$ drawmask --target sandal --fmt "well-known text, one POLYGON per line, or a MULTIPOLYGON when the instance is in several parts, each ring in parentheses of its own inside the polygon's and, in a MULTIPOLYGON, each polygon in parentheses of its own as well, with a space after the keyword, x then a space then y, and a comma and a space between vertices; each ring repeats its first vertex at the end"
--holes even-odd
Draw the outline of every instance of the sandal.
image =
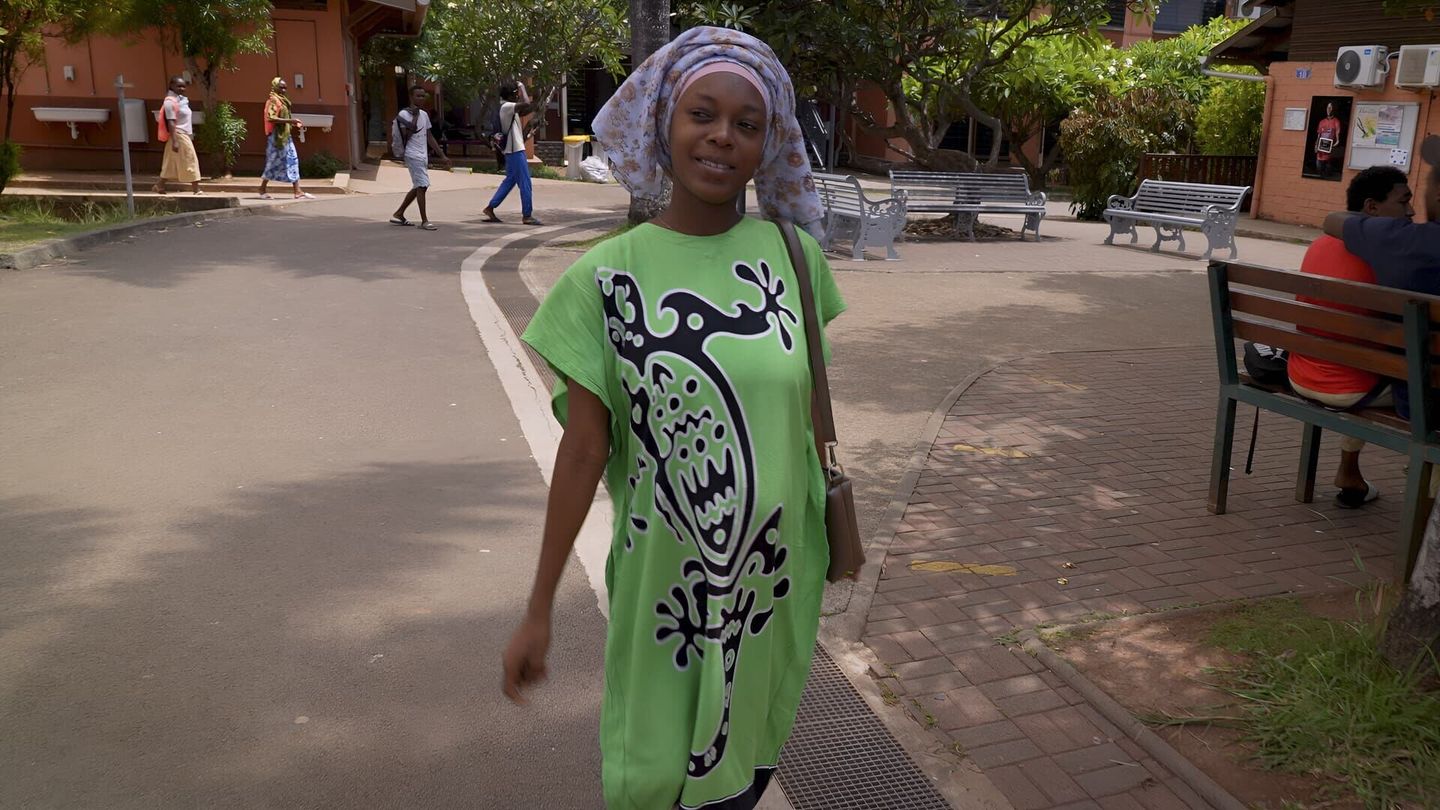
POLYGON ((316 199, 314 195, 309 193, 303 193, 295 195, 294 199, 316 199))
POLYGON ((272 194, 266 193, 262 193, 258 195, 258 199, 265 200, 270 200, 274 199, 272 194))
POLYGON ((1357 509, 1377 499, 1381 493, 1378 489, 1366 479, 1364 489, 1341 489, 1336 495, 1334 500, 1337 507, 1344 509, 1357 509))
POLYGON ((421 230, 432 231, 438 230, 438 227, 432 223, 428 222, 422 222, 419 226, 421 230))
POLYGON ((389 219, 389 224, 400 226, 411 226, 415 224, 403 217, 395 216, 389 219))

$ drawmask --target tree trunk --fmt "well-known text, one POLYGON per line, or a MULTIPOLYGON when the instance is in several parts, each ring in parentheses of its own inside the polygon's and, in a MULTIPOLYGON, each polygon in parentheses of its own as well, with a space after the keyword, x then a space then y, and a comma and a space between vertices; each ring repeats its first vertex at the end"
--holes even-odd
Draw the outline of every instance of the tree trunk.
POLYGON ((1431 680, 1440 677, 1437 659, 1440 654, 1440 510, 1432 509, 1424 534, 1423 543, 1405 592, 1389 619, 1382 645, 1382 653, 1391 664, 1402 671, 1414 666, 1425 672, 1431 680))
MULTIPOLYGON (((629 0, 629 19, 631 30, 631 58, 632 70, 670 40, 670 0, 629 0)), ((668 180, 660 197, 653 199, 642 198, 632 195, 627 219, 632 224, 639 224, 647 221, 661 212, 669 203, 670 192, 668 180)))

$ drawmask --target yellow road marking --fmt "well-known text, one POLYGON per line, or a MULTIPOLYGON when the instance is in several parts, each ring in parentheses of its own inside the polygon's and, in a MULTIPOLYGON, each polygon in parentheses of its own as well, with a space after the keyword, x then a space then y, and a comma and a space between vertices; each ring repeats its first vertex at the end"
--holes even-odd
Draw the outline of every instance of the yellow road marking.
POLYGON ((1029 458, 1028 454, 1021 451, 1010 448, 1004 448, 982 447, 962 443, 953 445, 952 449, 956 451, 978 453, 983 455, 1010 458, 1029 458))

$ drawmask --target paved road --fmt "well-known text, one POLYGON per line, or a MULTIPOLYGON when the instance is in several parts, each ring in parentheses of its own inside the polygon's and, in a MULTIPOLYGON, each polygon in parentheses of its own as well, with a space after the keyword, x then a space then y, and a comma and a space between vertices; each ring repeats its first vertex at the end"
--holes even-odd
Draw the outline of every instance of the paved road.
MULTIPOLYGON (((74 264, 0 277, 0 724, 0 807, 593 807, 598 793, 597 719, 603 622, 582 571, 573 564, 561 594, 552 683, 536 706, 522 711, 501 701, 497 652, 522 604, 536 556, 545 488, 459 294, 459 263, 497 231, 472 222, 431 234, 381 224, 392 198, 351 198, 150 236, 82 254, 74 264)), ((483 202, 474 194, 434 194, 433 207, 473 219, 483 202)))

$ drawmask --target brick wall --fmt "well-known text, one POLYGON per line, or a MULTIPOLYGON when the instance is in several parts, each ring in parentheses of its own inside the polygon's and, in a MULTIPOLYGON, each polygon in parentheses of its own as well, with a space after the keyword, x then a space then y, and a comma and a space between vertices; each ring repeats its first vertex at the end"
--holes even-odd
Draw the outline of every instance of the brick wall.
POLYGON ((1289 132, 1283 128, 1285 109, 1302 107, 1309 111, 1314 96, 1352 96, 1355 104, 1376 101, 1420 104, 1415 142, 1407 145, 1412 151, 1410 182, 1418 191, 1421 184, 1423 165, 1418 158, 1418 146, 1427 134, 1440 132, 1440 105, 1435 104, 1430 94, 1397 89, 1389 85, 1384 89, 1353 91, 1334 87, 1334 65, 1328 62, 1278 62, 1270 66, 1272 81, 1266 108, 1265 140, 1262 146, 1253 213, 1259 218, 1318 227, 1327 213, 1345 208, 1345 186, 1357 172, 1348 168, 1350 137, 1345 142, 1345 167, 1340 182, 1302 177, 1307 132, 1315 123, 1307 119, 1307 130, 1289 132), (1297 71, 1310 70, 1309 78, 1299 78, 1297 71))

